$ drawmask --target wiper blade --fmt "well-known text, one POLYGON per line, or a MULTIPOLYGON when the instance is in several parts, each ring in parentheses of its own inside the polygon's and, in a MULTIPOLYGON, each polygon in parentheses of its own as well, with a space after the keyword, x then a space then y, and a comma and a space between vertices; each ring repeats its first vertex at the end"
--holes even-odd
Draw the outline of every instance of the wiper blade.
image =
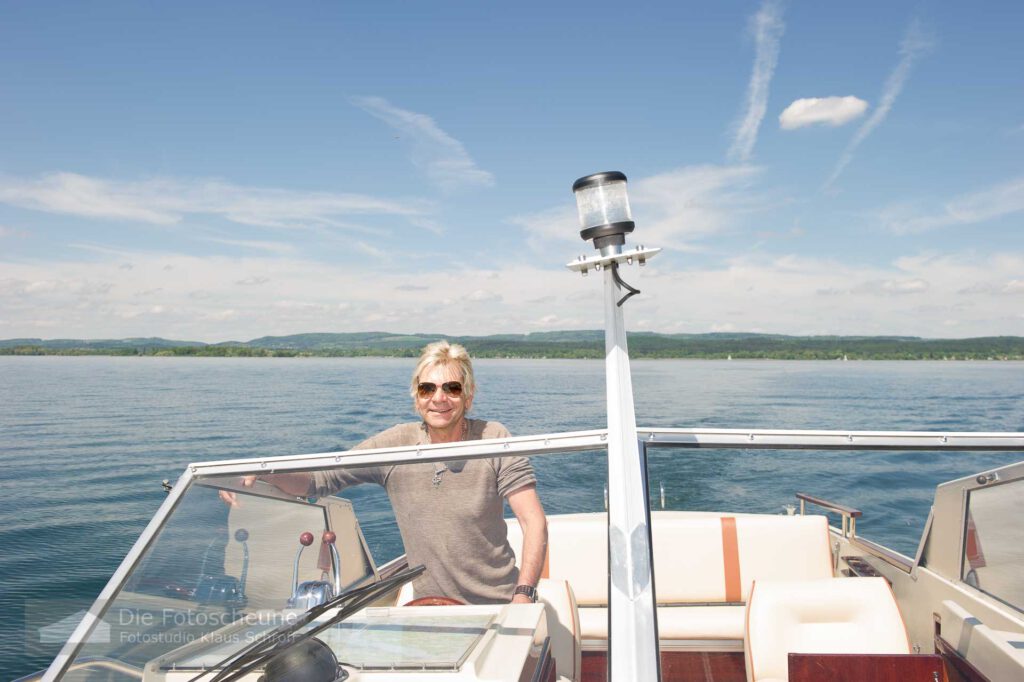
MULTIPOLYGON (((223 668, 208 682, 230 682, 243 676, 294 644, 298 643, 343 620, 387 592, 425 572, 423 565, 407 569, 389 578, 350 590, 322 604, 314 606, 299 616, 295 622, 281 625, 242 649, 232 654, 213 666, 214 669, 223 668), (333 617, 300 636, 294 636, 295 632, 307 625, 325 612, 334 608, 340 608, 339 612, 333 617)), ((195 682, 209 673, 205 671, 188 681, 195 682)))

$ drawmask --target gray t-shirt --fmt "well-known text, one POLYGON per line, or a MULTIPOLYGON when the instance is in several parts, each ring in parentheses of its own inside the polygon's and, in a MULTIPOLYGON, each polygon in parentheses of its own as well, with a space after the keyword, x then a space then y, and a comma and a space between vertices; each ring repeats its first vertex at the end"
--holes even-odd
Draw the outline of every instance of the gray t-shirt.
MULTIPOLYGON (((417 596, 448 596, 472 604, 508 602, 519 577, 514 555, 507 539, 507 526, 503 517, 503 500, 509 493, 536 482, 532 467, 524 457, 501 457, 449 462, 437 485, 433 483, 439 464, 432 462, 332 470, 315 473, 309 494, 320 498, 353 485, 376 482, 388 492, 411 567, 422 563, 427 569, 413 584, 417 596)), ((392 427, 360 443, 355 449, 396 447, 430 443, 423 423, 413 422, 392 427)), ((511 435, 501 423, 469 419, 466 440, 503 438, 511 435)))

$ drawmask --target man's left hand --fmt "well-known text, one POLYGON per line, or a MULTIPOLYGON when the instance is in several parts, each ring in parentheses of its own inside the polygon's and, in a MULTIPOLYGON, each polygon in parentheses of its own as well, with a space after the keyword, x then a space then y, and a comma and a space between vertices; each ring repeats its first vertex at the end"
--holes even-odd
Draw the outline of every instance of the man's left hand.
POLYGON ((528 604, 535 603, 528 596, 520 594, 516 594, 513 598, 510 603, 517 604, 528 604))

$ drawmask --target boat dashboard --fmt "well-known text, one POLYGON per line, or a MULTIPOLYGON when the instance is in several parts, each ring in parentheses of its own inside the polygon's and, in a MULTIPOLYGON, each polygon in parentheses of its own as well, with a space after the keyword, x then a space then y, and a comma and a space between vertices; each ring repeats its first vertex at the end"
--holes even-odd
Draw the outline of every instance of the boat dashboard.
MULTIPOLYGON (((542 605, 532 604, 440 607, 367 607, 342 622, 325 627, 316 634, 316 647, 301 648, 286 664, 275 666, 311 682, 338 679, 386 681, 404 680, 427 673, 437 682, 452 680, 508 680, 533 679, 550 658, 546 650, 547 635, 542 605)), ((141 678, 147 682, 209 682, 229 668, 225 663, 242 647, 262 639, 279 624, 300 614, 288 611, 258 611, 146 664, 141 678)), ((246 680, 275 679, 274 659, 235 679, 246 680)), ((327 612, 309 627, 329 621, 334 613, 327 612)))

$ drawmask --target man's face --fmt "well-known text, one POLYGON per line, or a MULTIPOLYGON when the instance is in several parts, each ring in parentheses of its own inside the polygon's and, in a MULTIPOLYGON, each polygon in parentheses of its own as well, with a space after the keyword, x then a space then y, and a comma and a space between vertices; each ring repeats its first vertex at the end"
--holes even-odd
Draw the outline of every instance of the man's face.
POLYGON ((458 424, 472 404, 472 396, 464 392, 459 398, 445 393, 441 387, 444 383, 452 381, 462 382, 463 378, 457 365, 433 365, 425 370, 418 378, 419 383, 427 382, 435 384, 437 388, 430 397, 423 398, 417 397, 416 401, 417 411, 427 424, 432 428, 443 431, 451 428, 458 424))

